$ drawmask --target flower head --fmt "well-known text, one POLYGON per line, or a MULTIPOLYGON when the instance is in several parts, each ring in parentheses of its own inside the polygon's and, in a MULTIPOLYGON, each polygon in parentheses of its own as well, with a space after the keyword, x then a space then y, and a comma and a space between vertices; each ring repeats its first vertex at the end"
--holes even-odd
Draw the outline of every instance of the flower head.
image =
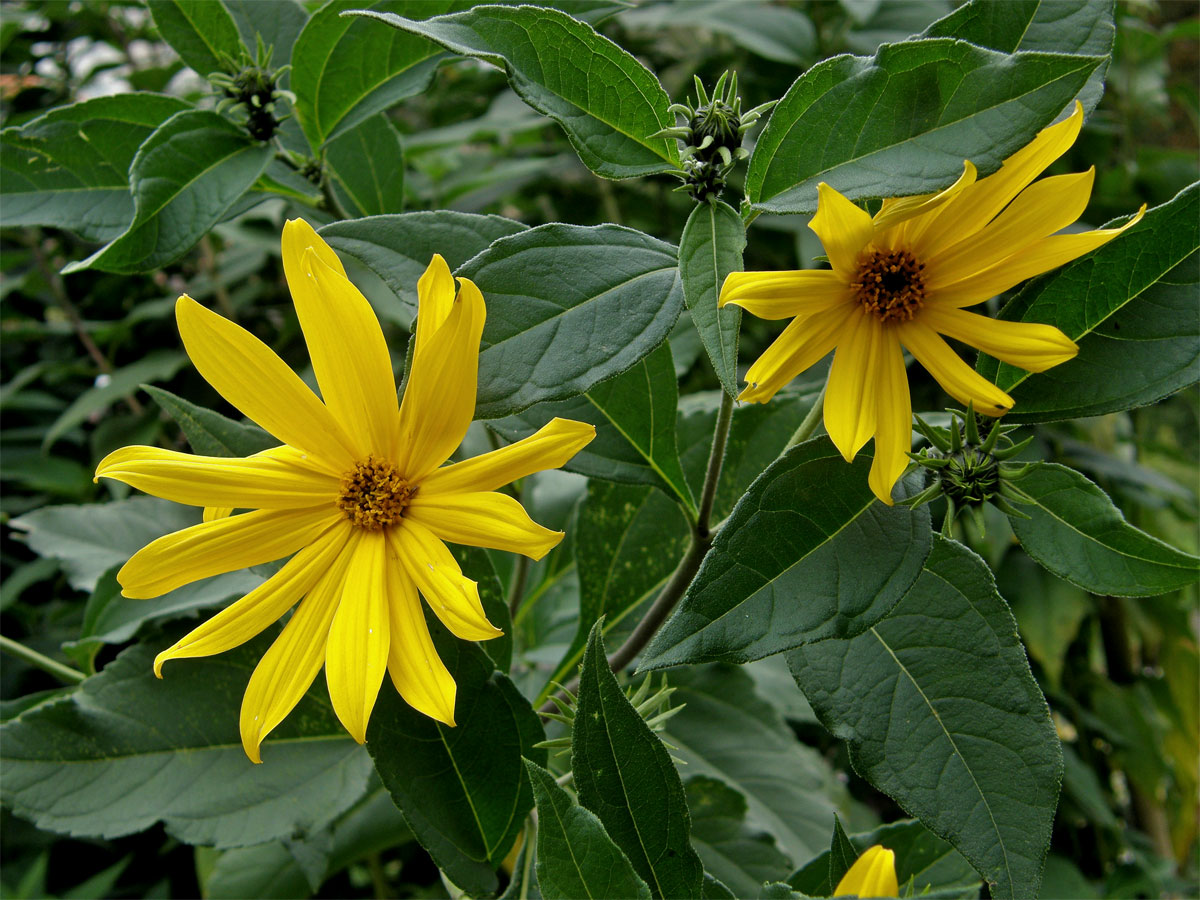
POLYGON ((999 416, 1012 409, 1013 399, 962 361, 940 335, 961 341, 1006 362, 1037 373, 1073 358, 1079 348, 1053 326, 995 320, 964 309, 1101 246, 1140 220, 1143 210, 1122 228, 1056 235, 1082 215, 1090 195, 1095 170, 1032 180, 1072 145, 1082 125, 1083 108, 1077 103, 1072 116, 1043 130, 993 174, 979 180, 969 160, 959 181, 939 193, 886 200, 874 218, 825 183, 820 184, 818 210, 810 225, 822 241, 832 269, 733 273, 724 282, 719 305, 733 303, 762 318, 794 320, 746 373, 747 386, 738 399, 764 403, 791 380, 836 348, 824 400, 824 426, 848 462, 873 435, 876 444, 869 485, 882 502, 892 504, 891 490, 905 468, 911 443, 911 406, 902 351, 905 347, 955 399, 986 415, 999 416))
POLYGON ((898 897, 898 882, 895 867, 895 852, 880 845, 874 845, 863 852, 838 883, 833 893, 834 897, 850 896, 864 898, 898 897))
POLYGON ((488 640, 500 634, 484 613, 476 583, 464 576, 444 541, 543 557, 563 536, 534 523, 515 499, 495 489, 533 472, 562 465, 595 436, 590 424, 556 418, 530 437, 479 457, 443 466, 465 436, 475 408, 479 344, 485 316, 484 298, 471 281, 455 281, 442 257, 435 256, 418 284, 419 308, 413 363, 402 403, 398 401, 390 356, 372 307, 348 279, 335 253, 305 221, 293 219, 284 228, 282 244, 285 271, 323 401, 260 340, 184 295, 176 303, 177 322, 187 352, 202 375, 222 396, 282 443, 245 459, 210 458, 143 446, 120 448, 101 461, 96 473, 177 502, 206 507, 205 522, 155 540, 133 556, 117 574, 125 597, 150 598, 206 577, 290 556, 278 573, 165 650, 154 661, 157 676, 168 659, 212 655, 241 645, 300 604, 256 668, 243 699, 240 722, 244 750, 257 763, 261 741, 293 709, 324 664, 333 709, 349 733, 361 744, 385 671, 408 704, 437 720, 454 726, 456 683, 435 652, 418 595, 452 634, 464 640, 488 640))

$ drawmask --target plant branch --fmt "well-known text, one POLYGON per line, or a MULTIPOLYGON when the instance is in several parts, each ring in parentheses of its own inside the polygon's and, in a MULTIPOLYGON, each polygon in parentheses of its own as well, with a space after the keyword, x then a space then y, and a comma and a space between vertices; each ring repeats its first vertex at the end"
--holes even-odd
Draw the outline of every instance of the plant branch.
POLYGON ((0 650, 21 659, 50 674, 67 684, 76 684, 84 681, 87 677, 84 673, 56 661, 16 641, 0 635, 0 650))
POLYGON ((710 533, 709 525, 724 458, 733 411, 733 398, 722 390, 722 397, 717 419, 698 510, 697 520, 695 528, 698 535, 708 537, 710 533))

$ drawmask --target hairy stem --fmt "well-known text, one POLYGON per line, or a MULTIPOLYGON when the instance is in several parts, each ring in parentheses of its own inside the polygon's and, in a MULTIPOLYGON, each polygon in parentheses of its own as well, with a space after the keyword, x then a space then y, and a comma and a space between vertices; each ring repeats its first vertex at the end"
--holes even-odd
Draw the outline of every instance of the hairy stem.
POLYGON ((50 674, 67 684, 74 684, 84 681, 87 676, 84 673, 56 661, 18 642, 0 635, 0 650, 21 659, 50 674))
MULTIPOLYGON (((691 538, 686 552, 646 613, 623 644, 607 658, 613 672, 619 672, 635 659, 670 615, 692 581, 713 541, 714 530, 709 527, 716 489, 719 479, 728 438, 734 400, 724 393, 718 414, 697 517, 693 524, 691 538)), ((553 713, 558 709, 551 698, 539 709, 539 713, 553 713)), ((576 692, 580 681, 576 676, 567 686, 567 691, 576 692)), ((567 700, 566 692, 559 692, 558 699, 567 700)))

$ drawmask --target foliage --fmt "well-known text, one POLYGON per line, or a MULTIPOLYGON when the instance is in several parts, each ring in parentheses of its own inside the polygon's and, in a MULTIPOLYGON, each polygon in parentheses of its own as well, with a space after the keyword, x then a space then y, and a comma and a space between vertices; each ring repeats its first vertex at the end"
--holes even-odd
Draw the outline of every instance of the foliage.
POLYGON ((0 615, 4 893, 13 896, 826 897, 860 854, 876 844, 894 850, 901 893, 939 897, 1130 897, 1186 894, 1198 878, 1197 393, 1198 20, 1187 4, 951 0, 572 0, 484 5, 462 0, 82 0, 72 4, 23 0, 0 9, 0 315, 4 324, 0 615), (312 383, 281 267, 279 229, 296 216, 317 226, 380 316, 400 380, 411 364, 418 279, 435 252, 487 299, 473 428, 457 460, 518 440, 559 416, 594 424, 597 438, 562 468, 524 478, 512 490, 537 521, 567 535, 542 561, 455 548, 502 638, 480 645, 457 640, 430 617, 435 645, 458 684, 455 728, 422 716, 385 683, 363 749, 340 726, 320 680, 270 739, 261 767, 246 760, 236 733, 239 699, 266 639, 154 676, 150 661, 188 626, 263 582, 273 565, 217 576, 146 601, 121 597, 115 571, 146 542, 199 521, 200 514, 91 476, 112 449, 138 443, 214 456, 251 456, 276 442, 217 398, 183 355, 171 312, 183 291, 258 335, 312 383), (1080 346, 1076 359, 1035 375, 980 353, 975 370, 1015 399, 999 497, 959 520, 936 488, 937 444, 960 429, 936 383, 916 364, 908 373, 933 473, 911 466, 889 507, 868 488, 869 452, 848 464, 818 426, 824 368, 810 370, 766 405, 735 403, 742 375, 779 329, 716 300, 730 272, 811 268, 825 262, 808 226, 823 181, 875 213, 879 199, 938 191, 955 182, 967 158, 986 176, 1079 98, 1089 116, 1080 139, 1051 173, 1097 169, 1087 225, 1118 224, 1145 202, 1146 217, 1115 241, 988 302, 997 319, 1055 325, 1080 346))

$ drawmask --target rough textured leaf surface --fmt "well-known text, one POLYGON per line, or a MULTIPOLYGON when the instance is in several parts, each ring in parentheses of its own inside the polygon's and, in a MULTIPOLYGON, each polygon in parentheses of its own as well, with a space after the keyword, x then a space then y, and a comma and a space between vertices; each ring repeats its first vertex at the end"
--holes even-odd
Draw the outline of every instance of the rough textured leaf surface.
POLYGON ((125 232, 86 260, 64 267, 64 273, 90 268, 121 273, 139 272, 165 265, 185 253, 211 229, 257 180, 273 157, 272 146, 253 141, 244 130, 229 120, 209 110, 184 110, 164 122, 141 146, 129 169, 135 210, 133 219, 125 232))
POLYGON ((215 657, 169 662, 162 681, 153 677, 152 658, 171 642, 134 645, 66 698, 34 708, 3 726, 4 802, 18 814, 51 831, 80 836, 112 838, 143 830, 160 821, 183 842, 224 847, 244 846, 318 827, 354 803, 365 789, 371 766, 366 753, 347 735, 333 713, 323 684, 319 681, 263 745, 264 765, 254 765, 246 758, 238 734, 238 708, 251 671, 269 644, 262 636, 241 647, 215 657))
POLYGON ((532 107, 560 123, 583 162, 597 174, 611 178, 625 178, 665 171, 679 163, 676 142, 650 136, 676 123, 668 110, 670 100, 654 75, 632 56, 589 26, 558 10, 526 6, 489 5, 420 22, 383 12, 364 13, 403 31, 425 37, 453 53, 480 58, 504 69, 514 90, 532 107))
POLYGON ((815 211, 818 183, 825 181, 851 199, 919 194, 941 189, 961 175, 964 159, 970 159, 984 176, 998 168, 1002 160, 1027 143, 1068 105, 1103 59, 1096 57, 1042 53, 1004 54, 949 39, 941 38, 882 45, 873 57, 836 56, 816 65, 799 77, 773 111, 749 161, 745 193, 757 209, 783 214, 815 211))
POLYGON ((591 227, 551 224, 523 231, 497 241, 454 273, 474 281, 486 297, 488 315, 480 358, 476 418, 490 419, 505 416, 541 401, 562 399, 588 391, 595 385, 632 367, 664 341, 683 306, 674 247, 633 229, 612 225, 591 227))
POLYGON ((791 868, 791 860, 777 848, 772 834, 746 825, 747 802, 744 796, 721 780, 708 776, 696 775, 687 779, 685 786, 692 825, 692 843, 703 861, 706 873, 717 878, 738 896, 753 896, 763 883, 785 879, 791 868))
POLYGON ((1125 596, 1152 596, 1195 583, 1200 575, 1200 559, 1178 550, 1129 524, 1108 496, 1085 476, 1065 466, 1038 462, 1017 484, 1037 503, 1018 507, 1030 518, 1010 517, 1014 532, 1028 554, 1053 573, 1095 594, 1125 596))
MULTIPOLYGON (((761 474, 731 513, 675 613, 647 647, 642 666, 654 667, 720 660, 747 662, 810 642, 859 634, 884 616, 917 578, 931 542, 928 511, 900 506, 887 507, 875 500, 866 482, 871 459, 861 456, 849 465, 826 437, 796 446, 761 474)), ((916 485, 904 481, 904 492, 916 485)))
POLYGON ((737 352, 741 310, 736 305, 718 309, 717 304, 722 284, 729 273, 742 270, 742 252, 746 243, 745 230, 740 217, 731 207, 720 201, 698 204, 689 216, 680 241, 679 265, 686 302, 705 349, 724 390, 734 397, 739 391, 737 372, 737 352))
POLYGON ((856 770, 963 854, 988 882, 993 898, 1036 897, 1063 771, 1059 742, 1044 699, 1032 675, 1013 620, 984 562, 963 546, 938 536, 918 581, 889 615, 865 633, 849 640, 834 639, 802 647, 787 657, 793 674, 826 728, 849 743, 851 760, 856 770))
POLYGON ((575 803, 550 772, 533 762, 526 761, 539 813, 537 840, 537 877, 542 896, 550 900, 578 900, 582 898, 638 898, 650 900, 649 887, 635 872, 627 857, 608 835, 599 819, 591 812, 575 803))
POLYGON ((598 623, 592 630, 585 654, 579 689, 579 700, 572 736, 572 771, 581 804, 595 813, 656 898, 699 898, 703 871, 701 861, 689 843, 690 823, 683 787, 666 748, 626 698, 608 664, 598 623))

